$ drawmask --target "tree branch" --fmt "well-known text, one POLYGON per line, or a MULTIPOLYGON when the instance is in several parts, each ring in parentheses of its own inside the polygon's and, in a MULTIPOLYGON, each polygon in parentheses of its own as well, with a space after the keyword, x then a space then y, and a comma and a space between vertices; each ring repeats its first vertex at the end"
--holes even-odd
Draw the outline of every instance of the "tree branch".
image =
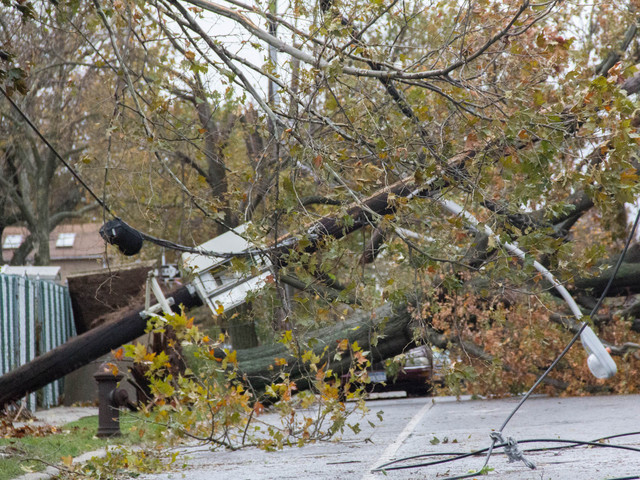
MULTIPOLYGON (((463 60, 456 62, 445 68, 427 71, 405 72, 400 69, 382 69, 378 70, 353 67, 346 65, 341 66, 343 73, 355 76, 389 80, 398 79, 410 80, 442 77, 476 59, 497 42, 508 34, 515 23, 529 6, 530 1, 526 0, 520 7, 505 27, 495 34, 471 56, 463 60)), ((184 0, 185 2, 230 19, 243 27, 252 34, 278 50, 298 59, 303 62, 321 69, 328 69, 332 64, 321 58, 317 58, 297 48, 259 28, 250 20, 242 14, 207 0, 184 0)), ((555 5, 556 1, 551 3, 555 5)))
POLYGON ((50 227, 51 230, 63 221, 72 218, 77 218, 81 217, 85 214, 101 206, 96 202, 93 203, 85 206, 78 210, 70 211, 65 211, 57 212, 51 215, 49 219, 50 227))

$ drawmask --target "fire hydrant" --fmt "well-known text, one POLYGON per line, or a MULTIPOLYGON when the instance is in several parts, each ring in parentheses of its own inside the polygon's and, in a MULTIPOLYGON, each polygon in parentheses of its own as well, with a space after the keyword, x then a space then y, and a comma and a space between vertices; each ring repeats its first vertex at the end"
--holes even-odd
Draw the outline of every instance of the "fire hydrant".
POLYGON ((124 378, 124 375, 118 372, 114 372, 107 363, 102 363, 94 375, 94 378, 98 385, 99 417, 99 422, 97 436, 104 437, 121 436, 119 420, 119 407, 127 404, 128 398, 127 391, 118 387, 118 383, 124 378))

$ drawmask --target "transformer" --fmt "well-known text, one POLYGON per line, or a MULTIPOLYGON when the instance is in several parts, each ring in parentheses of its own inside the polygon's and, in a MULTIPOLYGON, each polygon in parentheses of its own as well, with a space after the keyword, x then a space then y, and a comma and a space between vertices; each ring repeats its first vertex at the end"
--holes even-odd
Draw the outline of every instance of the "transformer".
MULTIPOLYGON (((273 264, 266 255, 252 253, 242 257, 247 267, 243 272, 234 269, 232 265, 232 258, 219 257, 190 253, 182 254, 183 269, 194 276, 192 284, 205 304, 216 314, 232 309, 245 302, 248 294, 263 288, 273 274, 273 264)), ((198 246, 201 250, 219 253, 241 253, 247 251, 256 252, 256 247, 245 240, 244 235, 250 223, 246 223, 198 246)))

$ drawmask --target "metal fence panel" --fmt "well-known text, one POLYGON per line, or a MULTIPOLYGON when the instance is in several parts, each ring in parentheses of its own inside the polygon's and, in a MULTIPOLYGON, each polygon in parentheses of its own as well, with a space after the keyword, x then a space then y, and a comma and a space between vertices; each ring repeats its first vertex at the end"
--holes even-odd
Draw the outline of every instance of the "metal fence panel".
MULTIPOLYGON (((8 372, 44 353, 64 343, 69 338, 75 335, 75 330, 68 288, 43 280, 0 274, 0 375, 8 372)), ((27 406, 34 411, 36 406, 47 408, 59 403, 64 380, 58 380, 46 386, 38 392, 30 394, 27 399, 27 406)))

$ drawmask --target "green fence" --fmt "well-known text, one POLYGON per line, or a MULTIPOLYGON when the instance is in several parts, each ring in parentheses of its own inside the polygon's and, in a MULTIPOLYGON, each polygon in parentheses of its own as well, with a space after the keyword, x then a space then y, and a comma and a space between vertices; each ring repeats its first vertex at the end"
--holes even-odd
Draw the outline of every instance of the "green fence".
MULTIPOLYGON (((0 375, 6 373, 65 342, 70 337, 75 335, 75 330, 68 288, 47 281, 30 279, 25 277, 0 274, 0 375)), ((51 383, 39 391, 31 394, 27 397, 27 405, 32 411, 37 407, 47 408, 58 404, 63 386, 63 379, 51 383)))

